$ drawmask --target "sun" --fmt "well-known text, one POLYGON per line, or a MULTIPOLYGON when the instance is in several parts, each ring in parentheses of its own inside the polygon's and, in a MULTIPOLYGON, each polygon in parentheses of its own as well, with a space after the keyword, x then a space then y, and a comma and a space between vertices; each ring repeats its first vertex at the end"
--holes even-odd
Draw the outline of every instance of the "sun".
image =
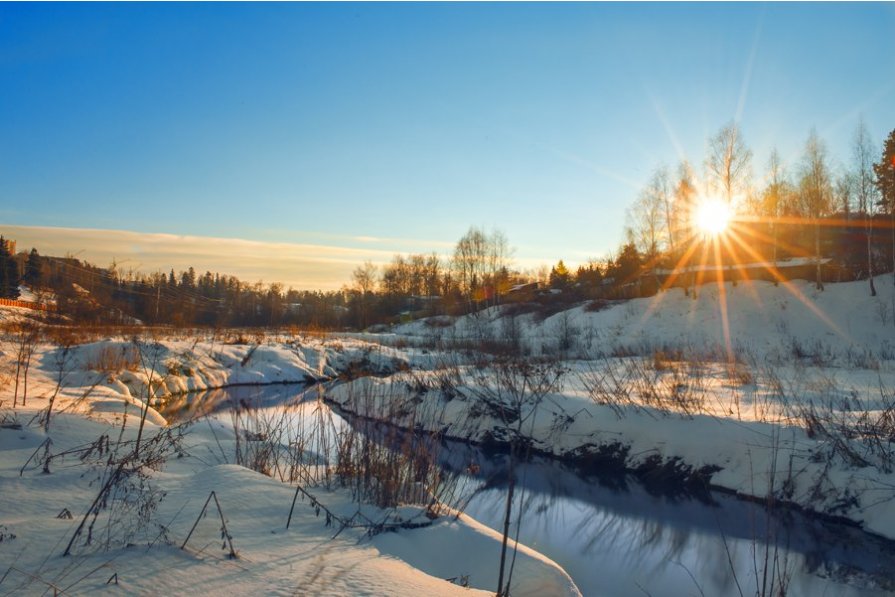
POLYGON ((722 234, 727 228, 730 221, 731 214, 728 205, 720 199, 711 198, 701 201, 697 207, 694 214, 694 224, 698 230, 707 235, 716 236, 722 234))

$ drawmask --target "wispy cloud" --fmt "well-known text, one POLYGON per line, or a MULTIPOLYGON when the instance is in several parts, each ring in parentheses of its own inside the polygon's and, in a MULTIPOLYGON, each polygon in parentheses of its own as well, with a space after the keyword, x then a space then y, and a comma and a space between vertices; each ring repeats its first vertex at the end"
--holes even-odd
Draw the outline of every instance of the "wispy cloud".
POLYGON ((399 239, 377 239, 377 248, 360 248, 304 243, 268 242, 241 239, 97 229, 0 225, 0 234, 17 241, 19 251, 36 247, 41 254, 58 256, 71 255, 103 267, 115 260, 121 268, 147 272, 185 269, 191 266, 202 272, 206 270, 234 275, 247 281, 281 282, 298 289, 336 289, 348 282, 355 267, 367 260, 380 264, 387 262, 408 243, 399 239))
POLYGON ((399 248, 406 251, 428 253, 435 251, 453 248, 454 243, 450 242, 433 240, 426 240, 403 238, 393 238, 369 236, 365 235, 346 237, 331 235, 333 239, 343 239, 365 244, 375 244, 386 245, 395 250, 399 248))

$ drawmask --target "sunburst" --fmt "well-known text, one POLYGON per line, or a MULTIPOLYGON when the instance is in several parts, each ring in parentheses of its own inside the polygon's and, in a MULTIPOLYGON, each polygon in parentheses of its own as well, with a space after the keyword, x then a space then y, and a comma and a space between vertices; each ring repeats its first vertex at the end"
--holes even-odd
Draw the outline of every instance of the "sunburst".
POLYGON ((760 268, 766 270, 772 279, 808 309, 826 326, 843 340, 850 341, 849 336, 833 322, 827 314, 786 277, 776 261, 767 260, 754 245, 773 242, 796 257, 813 257, 805 250, 791 245, 782 239, 772 238, 757 228, 755 224, 801 224, 807 226, 856 226, 854 222, 835 219, 817 220, 790 217, 772 218, 753 216, 736 216, 724 200, 711 197, 703 197, 696 202, 692 211, 690 233, 679 246, 684 247, 661 286, 660 290, 644 313, 645 320, 658 309, 666 290, 677 284, 682 276, 687 276, 695 287, 714 282, 717 286, 724 346, 729 360, 735 360, 730 327, 729 292, 725 284, 725 272, 736 272, 748 291, 760 305, 760 298, 748 271, 760 268))
POLYGON ((704 198, 697 205, 693 213, 693 223, 696 229, 706 235, 713 236, 717 236, 723 234, 727 229, 731 219, 731 210, 727 203, 720 199, 716 198, 704 198))

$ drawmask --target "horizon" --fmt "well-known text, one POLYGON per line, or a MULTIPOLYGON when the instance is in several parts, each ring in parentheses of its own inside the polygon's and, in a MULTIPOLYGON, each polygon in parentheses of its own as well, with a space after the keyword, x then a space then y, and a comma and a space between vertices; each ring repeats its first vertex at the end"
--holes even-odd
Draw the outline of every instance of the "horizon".
POLYGON ((729 121, 737 122, 754 154, 753 179, 760 180, 773 146, 793 165, 814 126, 840 169, 849 160, 851 134, 862 117, 877 146, 895 123, 895 85, 878 74, 879 57, 895 55, 895 5, 889 4, 683 4, 495 5, 57 5, 0 5, 0 84, 9 92, 0 97, 0 128, 0 232, 27 248, 76 254, 100 267, 115 262, 145 272, 191 267, 306 289, 336 289, 349 282, 351 270, 368 260, 382 265, 396 253, 450 253, 454 244, 472 224, 505 232, 520 270, 563 261, 571 267, 615 251, 623 241, 624 213, 660 163, 673 168, 682 157, 701 169, 707 139, 729 121), (239 254, 221 254, 224 245, 240 247, 239 254))

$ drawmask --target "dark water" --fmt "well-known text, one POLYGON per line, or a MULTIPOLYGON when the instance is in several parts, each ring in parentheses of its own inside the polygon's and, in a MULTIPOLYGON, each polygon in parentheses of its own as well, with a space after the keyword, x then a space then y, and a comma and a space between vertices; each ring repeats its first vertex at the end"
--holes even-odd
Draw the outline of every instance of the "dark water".
MULTIPOLYGON (((634 478, 586 478, 556 461, 537 459, 516 467, 516 497, 513 508, 513 533, 519 521, 519 540, 553 559, 570 574, 585 595, 757 595, 779 588, 782 577, 789 595, 891 595, 895 585, 895 544, 874 537, 849 526, 822 521, 791 510, 768 511, 765 507, 717 492, 702 500, 650 493, 634 478)), ((458 472, 456 501, 463 503, 466 513, 490 527, 502 530, 507 496, 507 459, 455 442, 443 442, 439 454, 443 467, 458 472)), ((224 421, 235 404, 282 410, 287 404, 298 426, 311 403, 316 403, 319 389, 302 386, 235 387, 186 396, 166 411, 166 416, 208 413, 224 421)), ((377 433, 365 423, 367 433, 377 433)))

